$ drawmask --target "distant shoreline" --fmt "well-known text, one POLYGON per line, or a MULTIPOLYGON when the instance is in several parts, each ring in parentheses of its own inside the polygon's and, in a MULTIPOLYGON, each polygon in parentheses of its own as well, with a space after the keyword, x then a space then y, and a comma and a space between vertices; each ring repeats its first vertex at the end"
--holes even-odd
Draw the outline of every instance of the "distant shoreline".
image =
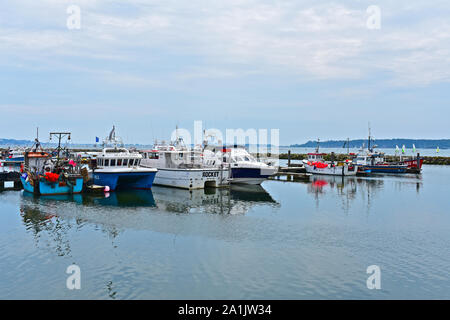
MULTIPOLYGON (((418 149, 435 149, 439 146, 439 149, 450 149, 450 139, 403 139, 397 138, 395 139, 375 139, 371 141, 371 145, 375 145, 381 149, 394 149, 397 147, 401 148, 403 146, 410 148, 414 146, 418 149)), ((352 140, 334 140, 320 141, 320 147, 327 148, 343 148, 341 147, 358 148, 369 145, 367 139, 356 139, 352 140)), ((301 144, 296 144, 290 145, 290 147, 305 148, 312 148, 317 146, 318 142, 316 141, 308 141, 307 143, 301 144)))

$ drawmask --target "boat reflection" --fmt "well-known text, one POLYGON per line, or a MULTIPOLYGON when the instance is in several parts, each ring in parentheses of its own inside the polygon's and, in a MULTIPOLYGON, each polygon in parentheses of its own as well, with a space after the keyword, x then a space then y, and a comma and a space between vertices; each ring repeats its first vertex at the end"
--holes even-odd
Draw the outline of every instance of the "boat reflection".
POLYGON ((228 188, 211 188, 195 190, 187 190, 154 186, 152 190, 156 199, 157 207, 167 212, 186 213, 200 212, 226 214, 245 214, 253 206, 259 204, 270 205, 275 206, 279 205, 261 185, 233 185, 228 188))
POLYGON ((312 175, 309 180, 307 190, 309 194, 313 195, 316 201, 317 208, 321 198, 327 199, 331 199, 333 195, 337 195, 342 204, 341 207, 346 212, 350 209, 351 205, 359 196, 365 203, 367 210, 370 210, 372 199, 377 193, 385 188, 385 183, 392 183, 397 191, 403 188, 410 188, 413 184, 418 194, 422 185, 422 178, 418 175, 410 175, 394 176, 389 180, 378 177, 350 177, 318 175, 312 175))
POLYGON ((257 205, 276 207, 280 206, 263 187, 256 185, 246 185, 244 186, 233 186, 229 188, 220 188, 193 190, 187 190, 155 186, 150 190, 120 191, 103 194, 85 194, 38 196, 24 192, 22 193, 20 210, 23 221, 27 229, 32 231, 37 238, 41 231, 53 232, 57 230, 62 231, 65 227, 70 228, 74 226, 69 222, 74 220, 78 227, 88 224, 102 225, 110 236, 114 238, 118 231, 129 228, 138 229, 147 228, 151 230, 157 227, 152 219, 158 219, 154 214, 167 213, 189 213, 226 214, 244 214, 257 205))

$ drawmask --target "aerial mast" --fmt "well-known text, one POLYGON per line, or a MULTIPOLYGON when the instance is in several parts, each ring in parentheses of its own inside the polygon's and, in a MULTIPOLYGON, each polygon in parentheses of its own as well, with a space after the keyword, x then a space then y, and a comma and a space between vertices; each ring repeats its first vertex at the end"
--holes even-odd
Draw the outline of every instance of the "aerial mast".
POLYGON ((56 148, 58 154, 57 159, 59 162, 60 158, 60 154, 62 149, 61 144, 61 140, 65 137, 67 136, 69 141, 70 139, 70 132, 50 132, 50 139, 51 141, 53 136, 57 137, 58 141, 58 145, 57 150, 56 148))

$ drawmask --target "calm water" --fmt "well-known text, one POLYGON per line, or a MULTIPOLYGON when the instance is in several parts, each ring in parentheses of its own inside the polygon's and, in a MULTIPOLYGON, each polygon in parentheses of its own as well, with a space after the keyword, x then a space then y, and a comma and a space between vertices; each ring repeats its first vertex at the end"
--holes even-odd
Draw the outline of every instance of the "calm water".
POLYGON ((38 198, 20 191, 7 191, 0 193, 0 298, 51 299, 220 299, 275 299, 338 298, 364 299, 407 298, 450 298, 450 216, 449 193, 450 167, 425 166, 422 176, 381 176, 374 178, 352 178, 314 177, 308 182, 266 181, 261 188, 237 187, 227 190, 188 191, 159 187, 149 191, 111 193, 108 197, 101 195, 81 195, 38 198), (66 285, 66 267, 76 263, 81 269, 81 290, 67 290, 66 285), (381 269, 381 290, 369 290, 366 286, 366 267, 377 264, 381 269))

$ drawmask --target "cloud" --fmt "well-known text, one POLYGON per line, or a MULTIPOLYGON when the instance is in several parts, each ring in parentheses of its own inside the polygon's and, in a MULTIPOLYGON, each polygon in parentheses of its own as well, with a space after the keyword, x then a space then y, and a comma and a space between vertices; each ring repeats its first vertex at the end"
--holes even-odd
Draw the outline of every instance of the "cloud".
MULTIPOLYGON (((238 77, 250 73, 287 75, 295 75, 301 78, 324 79, 365 79, 378 72, 385 72, 390 78, 382 80, 392 85, 426 85, 437 82, 448 82, 450 74, 450 26, 446 18, 445 1, 432 5, 420 0, 416 5, 394 4, 384 1, 378 1, 382 14, 382 30, 367 30, 366 25, 367 14, 364 2, 318 3, 311 1, 253 1, 249 0, 215 1, 194 0, 187 3, 176 1, 146 1, 134 0, 124 3, 120 1, 75 1, 81 7, 82 19, 82 30, 68 30, 65 26, 67 15, 65 9, 72 1, 47 0, 37 3, 21 0, 7 2, 12 6, 5 12, 0 14, 0 48, 2 57, 14 57, 28 61, 31 57, 35 60, 42 59, 48 67, 52 67, 51 60, 71 59, 75 57, 95 60, 96 68, 110 71, 111 65, 102 65, 99 60, 109 60, 138 61, 149 68, 171 54, 189 60, 177 70, 170 70, 164 78, 182 81, 193 78, 238 77), (429 10, 435 14, 421 17, 419 13, 429 10), (415 17, 408 20, 408 14, 415 17)), ((141 75, 129 71, 128 76, 131 84, 134 76, 137 84, 141 75)), ((161 79, 150 79, 151 83, 161 79)))

